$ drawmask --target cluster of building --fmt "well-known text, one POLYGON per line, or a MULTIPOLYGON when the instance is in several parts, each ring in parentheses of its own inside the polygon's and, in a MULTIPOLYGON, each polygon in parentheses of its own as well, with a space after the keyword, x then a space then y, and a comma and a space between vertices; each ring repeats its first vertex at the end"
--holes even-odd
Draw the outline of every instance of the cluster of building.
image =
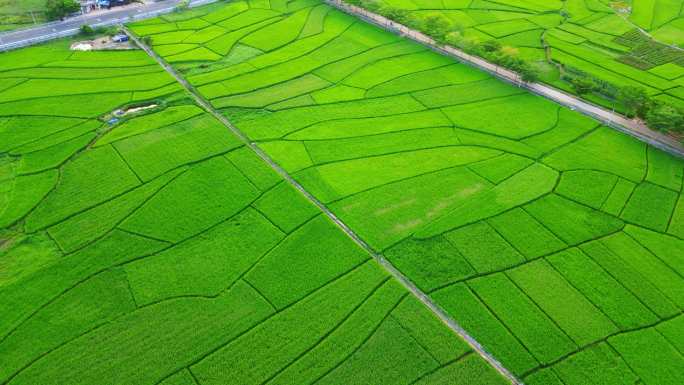
POLYGON ((132 0, 80 0, 82 13, 88 13, 95 10, 102 9, 108 9, 113 7, 118 6, 129 4, 132 0))

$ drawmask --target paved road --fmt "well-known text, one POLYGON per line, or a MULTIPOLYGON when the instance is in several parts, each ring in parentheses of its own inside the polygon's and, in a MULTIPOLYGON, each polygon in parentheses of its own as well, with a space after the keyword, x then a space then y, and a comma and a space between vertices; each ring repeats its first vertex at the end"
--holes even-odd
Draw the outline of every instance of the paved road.
MULTIPOLYGON (((81 25, 86 24, 93 26, 108 26, 139 19, 148 18, 173 11, 183 0, 160 0, 158 1, 149 1, 145 4, 134 3, 128 6, 99 11, 67 19, 65 21, 48 23, 32 28, 6 32, 0 34, 0 51, 5 51, 61 37, 77 34, 81 25)), ((217 0, 192 0, 191 6, 197 6, 214 2, 217 0)))
POLYGON ((541 83, 525 83, 518 74, 507 69, 496 65, 476 56, 470 55, 458 49, 447 46, 441 46, 432 39, 418 31, 409 28, 377 14, 368 11, 362 8, 344 3, 340 0, 324 0, 329 4, 343 11, 361 18, 392 32, 400 34, 442 53, 456 58, 461 61, 486 71, 503 80, 528 89, 532 92, 547 98, 596 119, 613 128, 626 133, 654 146, 677 156, 684 157, 684 146, 676 140, 668 136, 650 129, 641 121, 628 119, 621 115, 585 101, 577 97, 541 83))

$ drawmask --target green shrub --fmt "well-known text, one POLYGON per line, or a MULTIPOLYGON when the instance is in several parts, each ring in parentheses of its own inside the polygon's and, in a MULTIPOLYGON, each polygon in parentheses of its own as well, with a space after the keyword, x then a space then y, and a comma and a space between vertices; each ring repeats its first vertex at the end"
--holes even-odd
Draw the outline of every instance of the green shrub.
POLYGON ((638 115, 636 116, 644 117, 648 109, 650 102, 648 95, 645 89, 641 87, 632 86, 628 86, 620 89, 618 93, 618 98, 627 109, 628 116, 638 115))
POLYGON ((91 36, 95 34, 95 30, 90 26, 86 24, 84 24, 78 29, 80 30, 80 34, 84 36, 91 36))
POLYGON ((646 122, 650 128, 660 131, 667 132, 671 131, 680 132, 684 129, 684 116, 680 110, 670 105, 663 103, 656 103, 645 115, 646 122))
POLYGON ((422 27, 422 31, 434 38, 438 43, 442 43, 446 42, 447 35, 451 32, 452 24, 447 18, 440 14, 432 15, 427 17, 423 20, 422 27))
POLYGON ((74 0, 47 0, 46 5, 46 14, 49 20, 53 20, 62 19, 70 14, 80 11, 80 5, 78 1, 74 0))
POLYGON ((575 77, 567 77, 566 80, 569 81, 575 91, 578 95, 583 96, 591 93, 597 90, 597 85, 594 79, 588 77, 582 76, 577 76, 575 77))

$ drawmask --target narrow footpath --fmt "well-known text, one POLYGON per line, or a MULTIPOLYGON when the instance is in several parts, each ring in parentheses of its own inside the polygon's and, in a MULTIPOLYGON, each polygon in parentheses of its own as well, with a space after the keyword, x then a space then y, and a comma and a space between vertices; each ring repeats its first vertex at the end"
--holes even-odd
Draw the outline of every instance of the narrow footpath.
POLYGON ((637 120, 629 119, 619 114, 583 100, 575 96, 541 83, 529 83, 522 80, 521 76, 514 72, 473 55, 468 54, 461 50, 450 46, 442 46, 427 35, 360 7, 345 3, 341 0, 324 0, 330 5, 344 12, 357 17, 391 32, 409 38, 438 52, 455 58, 460 61, 485 71, 504 81, 529 90, 534 93, 591 117, 610 127, 632 136, 655 147, 679 157, 684 157, 684 145, 671 137, 664 134, 650 129, 643 123, 637 120))
POLYGON ((146 45, 134 34, 124 27, 127 34, 151 57, 156 61, 190 93, 196 102, 223 124, 246 145, 306 198, 315 205, 331 220, 354 241, 371 255, 377 262, 452 330, 467 342, 471 347, 475 351, 502 375, 514 385, 524 385, 516 377, 488 352, 451 317, 447 313, 412 282, 383 256, 379 254, 320 201, 309 192, 271 158, 254 142, 246 135, 232 124, 226 117, 218 111, 182 76, 169 64, 146 45))

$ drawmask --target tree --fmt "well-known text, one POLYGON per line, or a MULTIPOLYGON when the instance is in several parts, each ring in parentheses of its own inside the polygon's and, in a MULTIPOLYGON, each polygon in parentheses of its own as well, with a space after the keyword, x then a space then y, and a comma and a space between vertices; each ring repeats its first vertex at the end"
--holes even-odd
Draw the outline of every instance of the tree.
POLYGON ((428 16, 424 19, 422 29, 426 34, 432 37, 437 41, 443 44, 446 40, 451 28, 451 24, 448 19, 441 15, 436 14, 428 16))
POLYGON ((578 95, 582 96, 592 92, 596 90, 597 86, 596 82, 592 79, 588 77, 583 76, 581 77, 574 77, 569 80, 578 95))
POLYGON ((618 94, 618 98, 628 110, 628 114, 632 116, 636 115, 643 118, 645 117, 650 105, 650 100, 646 90, 640 87, 632 86, 628 86, 620 89, 618 94))
POLYGON ((497 40, 489 40, 481 44, 482 49, 486 52, 491 53, 497 52, 501 50, 502 46, 501 42, 497 40))
POLYGON ((396 8, 389 6, 383 6, 379 11, 382 15, 389 19, 397 22, 403 24, 410 18, 408 11, 401 9, 396 8))
POLYGON ((81 9, 78 1, 74 0, 47 0, 46 5, 46 13, 47 17, 51 20, 62 19, 70 14, 77 12, 81 9))
POLYGON ((85 36, 91 36, 95 34, 95 30, 90 26, 86 24, 83 24, 80 28, 80 33, 85 36))
POLYGON ((667 104, 658 103, 647 111, 646 116, 646 123, 650 128, 665 132, 672 131, 681 132, 684 128, 684 116, 681 111, 667 104))
POLYGON ((515 69, 521 76, 522 80, 525 82, 535 82, 539 80, 540 75, 538 69, 529 63, 522 61, 515 69))

